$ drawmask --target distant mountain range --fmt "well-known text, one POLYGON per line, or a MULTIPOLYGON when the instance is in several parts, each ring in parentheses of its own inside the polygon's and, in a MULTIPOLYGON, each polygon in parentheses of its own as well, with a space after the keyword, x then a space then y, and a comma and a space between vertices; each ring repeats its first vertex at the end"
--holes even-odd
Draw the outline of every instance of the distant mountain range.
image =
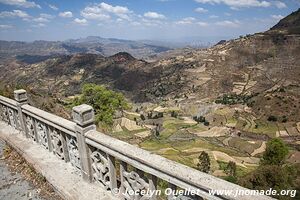
POLYGON ((3 59, 17 56, 17 57, 21 56, 23 59, 27 56, 31 57, 36 56, 38 60, 44 58, 50 58, 54 55, 67 55, 79 53, 88 53, 101 55, 106 56, 110 56, 120 52, 128 52, 133 56, 139 59, 144 59, 146 60, 160 53, 172 50, 171 46, 166 44, 162 45, 159 45, 158 42, 150 41, 140 41, 124 40, 112 38, 105 38, 94 36, 89 36, 89 37, 77 39, 73 39, 64 41, 36 41, 32 42, 10 41, 0 41, 0 58, 3 59))

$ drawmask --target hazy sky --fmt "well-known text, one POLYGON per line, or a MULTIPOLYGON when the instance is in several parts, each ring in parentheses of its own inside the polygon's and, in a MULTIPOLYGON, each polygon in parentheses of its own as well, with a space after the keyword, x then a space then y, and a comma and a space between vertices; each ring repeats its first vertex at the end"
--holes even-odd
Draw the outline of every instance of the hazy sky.
POLYGON ((105 1, 61 0, 0 0, 0 40, 22 40, 26 41, 37 40, 61 40, 84 37, 92 35, 97 36, 130 39, 174 40, 178 41, 196 38, 204 39, 203 41, 218 37, 231 38, 244 34, 257 32, 266 30, 277 23, 281 18, 300 8, 300 0, 203 0, 109 0, 105 1))

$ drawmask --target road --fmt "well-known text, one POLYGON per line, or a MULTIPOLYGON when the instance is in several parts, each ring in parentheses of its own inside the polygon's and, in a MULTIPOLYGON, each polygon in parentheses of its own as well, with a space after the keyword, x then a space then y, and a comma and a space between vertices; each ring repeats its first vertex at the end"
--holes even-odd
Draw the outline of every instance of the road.
POLYGON ((3 152, 5 147, 5 143, 4 142, 0 140, 0 193, 0 200, 41 200, 44 198, 39 197, 37 190, 26 180, 23 178, 21 174, 9 171, 8 167, 3 159, 3 152))

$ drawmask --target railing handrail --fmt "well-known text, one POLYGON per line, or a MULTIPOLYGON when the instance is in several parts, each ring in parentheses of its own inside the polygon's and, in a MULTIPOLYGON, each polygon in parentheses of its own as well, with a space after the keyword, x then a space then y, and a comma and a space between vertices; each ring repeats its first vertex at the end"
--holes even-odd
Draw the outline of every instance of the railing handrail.
POLYGON ((23 112, 28 115, 41 121, 58 129, 75 137, 75 129, 76 123, 66 119, 50 113, 34 107, 27 104, 21 106, 23 112))
MULTIPOLYGON (((97 131, 92 131, 86 132, 86 143, 100 149, 109 154, 143 171, 156 176, 184 189, 188 189, 189 188, 195 190, 199 189, 203 191, 202 196, 211 199, 237 199, 237 198, 226 196, 220 196, 220 198, 207 194, 211 190, 226 190, 230 191, 243 190, 248 190, 240 186, 194 169, 187 166, 152 153, 130 144, 106 135, 97 131)), ((253 196, 239 196, 238 200, 249 200, 253 199, 253 196)), ((270 197, 264 196, 256 196, 256 200, 271 199, 270 197)))
POLYGON ((0 102, 9 107, 14 108, 12 109, 17 109, 17 101, 11 99, 0 95, 0 102))

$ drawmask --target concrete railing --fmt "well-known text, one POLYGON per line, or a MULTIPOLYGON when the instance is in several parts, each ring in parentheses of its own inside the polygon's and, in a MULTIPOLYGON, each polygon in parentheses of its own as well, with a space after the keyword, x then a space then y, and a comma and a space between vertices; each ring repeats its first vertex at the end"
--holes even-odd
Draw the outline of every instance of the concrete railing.
POLYGON ((70 121, 31 106, 27 104, 27 95, 25 90, 18 90, 14 92, 15 100, 13 100, 0 96, 0 116, 2 121, 17 129, 29 139, 34 141, 66 162, 70 162, 81 174, 84 180, 98 184, 101 187, 112 193, 121 199, 180 199, 234 199, 238 200, 263 199, 272 199, 266 196, 236 195, 235 191, 249 191, 239 186, 167 159, 144 150, 96 131, 96 127, 94 124, 94 112, 92 107, 87 105, 82 105, 74 107, 72 111, 73 121, 70 121), (175 191, 184 190, 191 196, 169 194, 158 197, 159 192, 153 192, 164 188, 157 183, 164 182, 168 183, 168 187, 175 191), (212 195, 209 193, 216 190, 225 191, 226 189, 227 194, 212 195), (145 195, 142 191, 147 191, 145 195), (228 191, 233 191, 230 195, 228 191))

